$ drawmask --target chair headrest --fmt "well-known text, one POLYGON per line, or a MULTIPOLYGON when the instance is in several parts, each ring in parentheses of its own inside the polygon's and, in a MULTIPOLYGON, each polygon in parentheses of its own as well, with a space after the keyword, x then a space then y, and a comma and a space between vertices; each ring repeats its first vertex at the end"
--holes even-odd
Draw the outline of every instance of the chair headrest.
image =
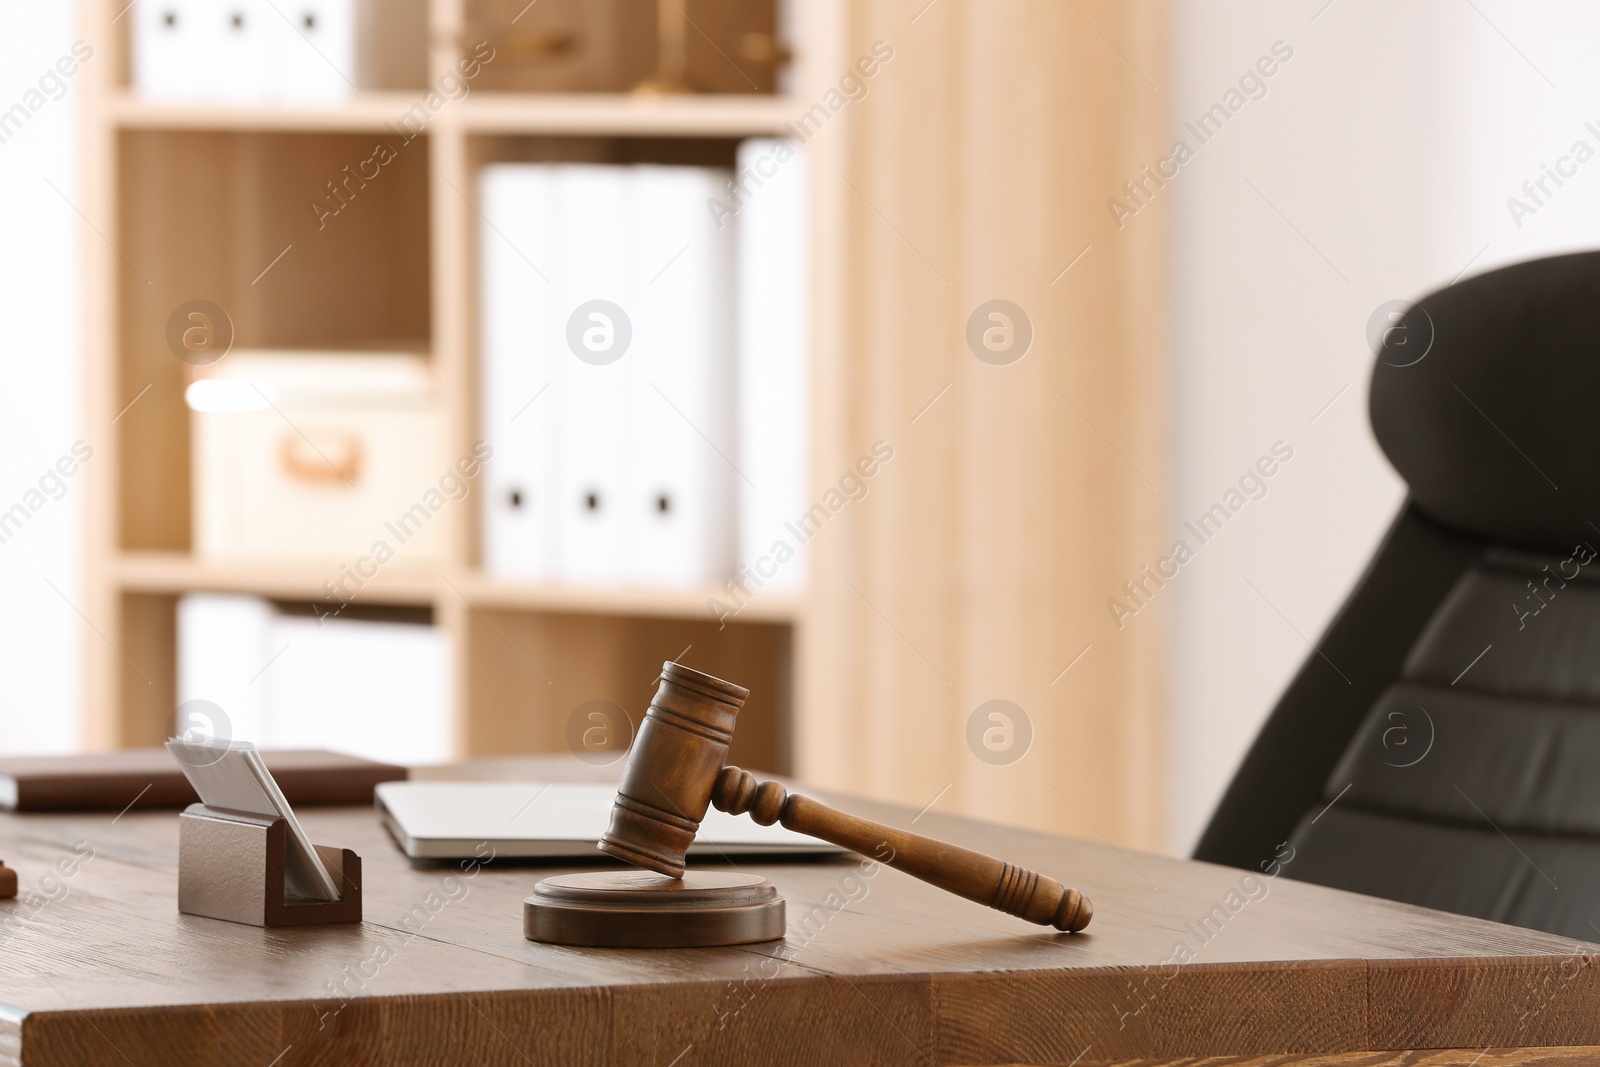
POLYGON ((1408 484, 1417 508, 1443 524, 1493 540, 1549 548, 1571 548, 1579 539, 1600 542, 1600 251, 1534 260, 1492 271, 1435 292, 1410 307, 1378 348, 1370 395, 1371 424, 1381 448, 1408 484))

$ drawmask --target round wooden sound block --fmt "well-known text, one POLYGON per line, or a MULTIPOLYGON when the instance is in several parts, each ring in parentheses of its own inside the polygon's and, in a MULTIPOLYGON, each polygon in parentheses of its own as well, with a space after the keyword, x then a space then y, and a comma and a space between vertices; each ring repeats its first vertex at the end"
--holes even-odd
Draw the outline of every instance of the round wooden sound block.
POLYGON ((681 880, 642 870, 552 876, 541 881, 524 904, 524 935, 528 939, 547 943, 594 947, 657 948, 725 946, 775 940, 785 936, 785 902, 764 878, 730 872, 687 871, 681 880))

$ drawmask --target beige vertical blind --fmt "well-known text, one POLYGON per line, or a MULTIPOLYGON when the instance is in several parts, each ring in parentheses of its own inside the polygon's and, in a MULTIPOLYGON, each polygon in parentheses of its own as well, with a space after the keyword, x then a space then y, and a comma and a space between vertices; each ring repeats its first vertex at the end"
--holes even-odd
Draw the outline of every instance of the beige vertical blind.
POLYGON ((864 498, 847 503, 815 539, 814 593, 800 643, 797 769, 818 784, 1137 846, 1160 846, 1164 739, 1163 591, 1141 569, 1165 556, 1164 212, 1181 171, 1163 185, 1144 177, 1172 148, 1164 117, 1164 16, 1159 4, 1075 0, 878 0, 845 7, 840 67, 888 50, 858 97, 814 135, 821 201, 836 207, 839 277, 822 278, 822 336, 814 488, 820 496, 883 443, 864 498), (1137 613, 1115 619, 1108 603, 1130 579, 1151 590, 1137 613), (967 325, 979 306, 999 299, 1022 310, 980 315, 976 355, 967 325), (975 744, 970 723, 979 706, 1001 699, 1022 714, 981 715, 975 744), (1026 322, 1033 335, 1025 356, 1014 357, 1026 322), (1123 186, 1144 181, 1136 202, 1123 186))

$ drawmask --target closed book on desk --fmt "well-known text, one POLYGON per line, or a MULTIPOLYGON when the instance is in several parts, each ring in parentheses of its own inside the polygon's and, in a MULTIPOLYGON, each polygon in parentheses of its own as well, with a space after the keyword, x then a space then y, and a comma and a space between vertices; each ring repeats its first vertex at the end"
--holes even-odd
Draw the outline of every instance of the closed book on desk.
MULTIPOLYGON (((82 810, 120 811, 137 801, 138 808, 181 807, 200 799, 171 755, 163 747, 86 755, 0 758, 0 810, 23 812, 82 810)), ((377 783, 407 778, 407 769, 324 750, 279 750, 260 753, 287 801, 293 805, 371 804, 377 783)))

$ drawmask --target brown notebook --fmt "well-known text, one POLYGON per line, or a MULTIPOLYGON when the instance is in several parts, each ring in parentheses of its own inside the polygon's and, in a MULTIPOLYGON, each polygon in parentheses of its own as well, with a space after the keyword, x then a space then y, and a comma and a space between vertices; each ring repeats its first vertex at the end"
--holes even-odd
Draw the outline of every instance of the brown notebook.
MULTIPOLYGON (((75 810, 124 810, 136 801, 137 808, 182 807, 199 800, 171 754, 162 747, 97 754, 54 757, 0 757, 0 810, 27 812, 75 810)), ((324 750, 262 750, 261 756, 290 805, 371 804, 377 783, 408 778, 408 769, 324 750)))

